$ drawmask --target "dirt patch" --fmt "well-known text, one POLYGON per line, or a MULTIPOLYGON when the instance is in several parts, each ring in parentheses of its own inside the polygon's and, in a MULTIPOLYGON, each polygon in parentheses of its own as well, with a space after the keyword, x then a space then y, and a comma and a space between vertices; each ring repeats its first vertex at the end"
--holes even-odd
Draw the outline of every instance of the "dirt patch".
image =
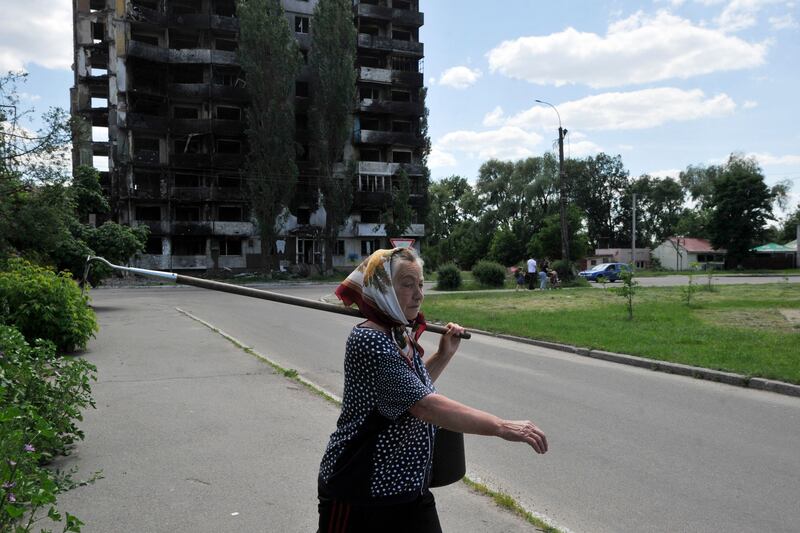
POLYGON ((738 309, 734 310, 703 310, 697 312, 698 317, 706 323, 728 327, 785 332, 800 332, 800 310, 790 309, 738 309))

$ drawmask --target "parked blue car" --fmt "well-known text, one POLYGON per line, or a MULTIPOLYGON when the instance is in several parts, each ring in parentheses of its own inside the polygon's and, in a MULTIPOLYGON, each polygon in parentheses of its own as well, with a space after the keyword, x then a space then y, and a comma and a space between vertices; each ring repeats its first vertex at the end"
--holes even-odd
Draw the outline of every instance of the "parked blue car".
POLYGON ((603 278, 610 283, 622 278, 621 277, 624 272, 630 272, 630 266, 623 263, 605 263, 594 266, 592 269, 580 272, 579 275, 590 281, 598 282, 598 278, 603 278))

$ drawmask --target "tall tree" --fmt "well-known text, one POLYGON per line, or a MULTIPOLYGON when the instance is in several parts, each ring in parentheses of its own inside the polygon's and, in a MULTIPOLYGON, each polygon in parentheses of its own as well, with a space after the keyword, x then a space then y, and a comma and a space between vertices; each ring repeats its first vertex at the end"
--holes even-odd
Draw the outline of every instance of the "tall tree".
POLYGON ((312 153, 318 168, 320 189, 326 214, 325 237, 325 270, 330 271, 333 266, 333 255, 340 227, 347 219, 352 202, 352 172, 347 172, 345 165, 336 166, 343 158, 344 149, 352 131, 353 114, 356 92, 356 72, 354 67, 356 54, 356 30, 353 22, 352 3, 348 0, 319 0, 315 7, 311 25, 312 45, 309 55, 309 68, 311 76, 311 106, 309 112, 309 120, 314 143, 312 153))
POLYGON ((261 238, 261 267, 268 270, 274 267, 272 254, 277 236, 277 220, 287 207, 296 185, 298 172, 295 160, 295 127, 294 104, 296 78, 302 62, 298 46, 289 26, 280 0, 239 0, 237 9, 240 25, 239 58, 246 75, 246 85, 250 98, 250 105, 246 113, 249 150, 245 167, 252 206, 261 238))
POLYGON ((711 198, 712 210, 709 228, 712 244, 717 248, 727 249, 728 259, 732 264, 737 265, 748 255, 751 248, 759 244, 765 232, 767 220, 772 219, 772 203, 775 197, 765 183, 763 174, 755 159, 733 154, 725 165, 721 167, 718 177, 714 181, 711 198))
POLYGON ((412 222, 414 213, 410 203, 411 191, 410 180, 406 172, 401 169, 397 175, 393 177, 392 197, 392 201, 384 215, 386 235, 390 238, 401 237, 409 227, 412 222), (393 186, 395 182, 398 186, 393 186))
POLYGON ((636 194, 636 224, 637 234, 636 239, 637 245, 646 246, 661 243, 667 237, 674 234, 674 230, 683 213, 684 190, 678 182, 671 178, 657 179, 647 175, 643 175, 629 183, 620 200, 616 232, 619 243, 630 243, 632 223, 632 205, 633 195, 636 194))

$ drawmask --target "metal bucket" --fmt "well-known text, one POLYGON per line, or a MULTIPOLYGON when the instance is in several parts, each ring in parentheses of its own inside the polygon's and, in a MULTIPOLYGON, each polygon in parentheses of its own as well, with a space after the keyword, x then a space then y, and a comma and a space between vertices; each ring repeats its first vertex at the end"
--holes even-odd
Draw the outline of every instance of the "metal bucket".
POLYGON ((452 484, 462 479, 466 472, 464 438, 462 433, 451 431, 440 427, 436 432, 430 487, 434 488, 452 484))

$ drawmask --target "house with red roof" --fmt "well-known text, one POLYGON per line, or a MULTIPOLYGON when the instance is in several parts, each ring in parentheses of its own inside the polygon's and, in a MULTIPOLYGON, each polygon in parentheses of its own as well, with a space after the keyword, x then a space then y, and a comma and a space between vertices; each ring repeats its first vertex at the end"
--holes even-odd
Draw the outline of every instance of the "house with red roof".
POLYGON ((703 269, 711 267, 720 269, 724 268, 726 253, 725 249, 715 249, 707 239, 677 236, 668 238, 653 250, 652 256, 659 261, 662 267, 668 270, 687 270, 693 268, 692 264, 697 263, 703 269))

